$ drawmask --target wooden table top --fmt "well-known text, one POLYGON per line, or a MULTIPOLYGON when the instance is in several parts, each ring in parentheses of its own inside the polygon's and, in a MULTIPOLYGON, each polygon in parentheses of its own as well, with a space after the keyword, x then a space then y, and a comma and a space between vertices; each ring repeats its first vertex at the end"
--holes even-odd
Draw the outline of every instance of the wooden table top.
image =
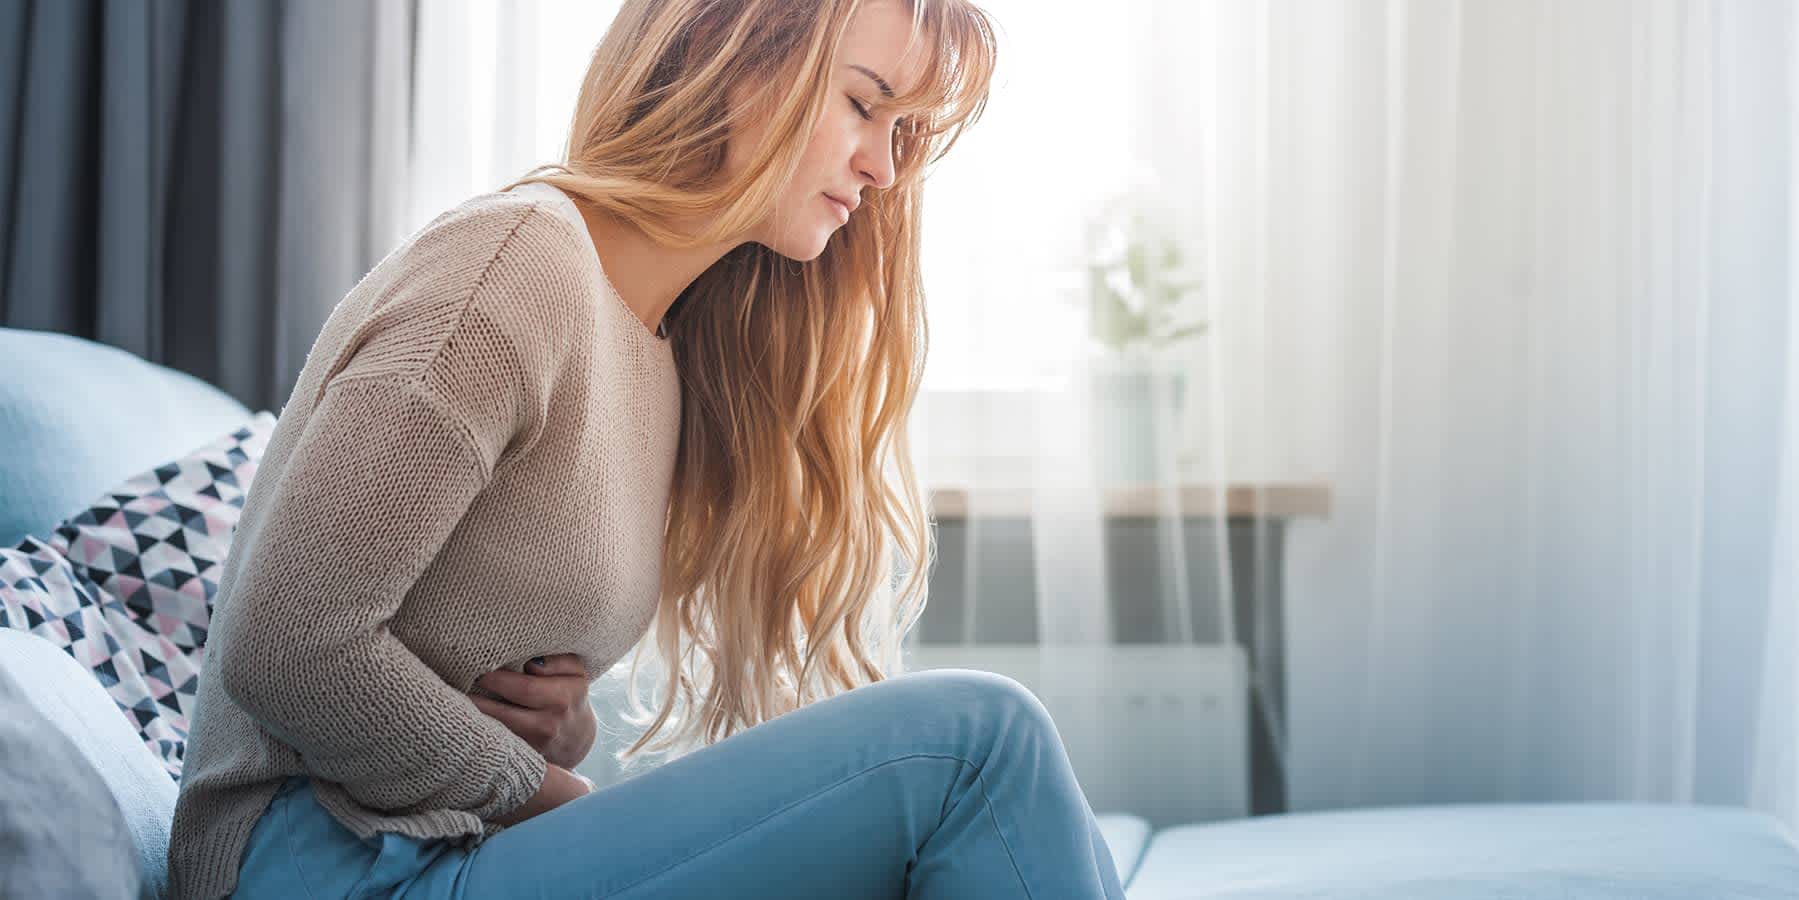
MULTIPOLYGON (((1130 484, 1103 488, 1101 501, 1106 518, 1156 517, 1166 510, 1178 509, 1187 517, 1261 518, 1327 518, 1332 504, 1330 484, 1323 482, 1287 482, 1212 484, 1187 482, 1176 484, 1130 484)), ((928 490, 932 516, 939 519, 963 519, 973 512, 982 516, 1029 517, 1033 492, 1027 488, 1005 487, 972 489, 964 486, 938 485, 928 490)))

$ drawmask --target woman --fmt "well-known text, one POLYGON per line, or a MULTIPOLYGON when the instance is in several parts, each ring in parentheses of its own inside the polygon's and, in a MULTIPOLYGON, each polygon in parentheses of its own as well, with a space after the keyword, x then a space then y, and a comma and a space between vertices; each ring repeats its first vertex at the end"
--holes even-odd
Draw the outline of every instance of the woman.
POLYGON ((445 212, 380 262, 330 314, 259 465, 221 582, 169 851, 178 896, 641 897, 1123 897, 1113 863, 1046 711, 1013 680, 966 670, 900 673, 900 639, 920 612, 931 544, 903 432, 924 352, 917 230, 922 172, 983 109, 994 58, 991 24, 963 0, 628 0, 596 51, 582 89, 564 163, 445 212), (655 625, 663 698, 628 756, 646 749, 678 751, 661 766, 600 791, 572 772, 594 742, 587 688, 655 625), (903 591, 892 592, 894 543, 910 563, 903 591))

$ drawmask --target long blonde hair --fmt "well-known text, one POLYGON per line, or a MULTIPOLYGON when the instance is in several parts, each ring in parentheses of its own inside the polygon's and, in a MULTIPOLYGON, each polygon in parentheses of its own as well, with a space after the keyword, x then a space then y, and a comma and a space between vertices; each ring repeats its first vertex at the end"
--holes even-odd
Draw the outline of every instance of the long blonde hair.
MULTIPOLYGON (((638 652, 633 654, 628 694, 643 734, 617 757, 709 744, 819 698, 900 673, 902 640, 923 611, 934 544, 904 427, 921 378, 928 340, 920 275, 919 224, 923 176, 984 109, 996 55, 995 30, 985 13, 964 0, 901 0, 912 12, 909 52, 922 51, 923 78, 891 103, 908 113, 894 137, 894 184, 865 192, 861 208, 813 261, 796 263, 755 242, 738 245, 694 280, 665 317, 682 386, 682 421, 662 556, 662 587, 652 640, 666 672, 655 715, 637 700, 638 652), (905 563, 904 586, 895 592, 896 550, 905 563)), ((831 101, 830 76, 846 26, 861 0, 627 0, 594 52, 581 89, 564 159, 512 183, 548 182, 626 220, 662 243, 685 247, 720 241, 764 219, 795 170, 813 126, 831 101), (764 115, 769 129, 735 178, 723 178, 726 136, 764 115), (687 234, 669 224, 697 214, 713 215, 706 232, 687 234), (755 86, 760 102, 731 106, 726 87, 755 86)))

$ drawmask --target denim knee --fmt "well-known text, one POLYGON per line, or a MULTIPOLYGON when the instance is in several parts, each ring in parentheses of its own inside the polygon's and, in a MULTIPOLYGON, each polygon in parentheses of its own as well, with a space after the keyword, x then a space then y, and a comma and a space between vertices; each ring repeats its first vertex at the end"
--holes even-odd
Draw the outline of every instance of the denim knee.
POLYGON ((910 695, 904 705, 907 716, 966 715, 971 711, 981 721, 994 727, 989 730, 997 741, 1028 742, 1058 740, 1052 718, 1041 702, 1027 687, 1007 676, 983 670, 945 668, 909 672, 899 680, 910 695), (960 703, 944 704, 945 698, 956 698, 960 703))

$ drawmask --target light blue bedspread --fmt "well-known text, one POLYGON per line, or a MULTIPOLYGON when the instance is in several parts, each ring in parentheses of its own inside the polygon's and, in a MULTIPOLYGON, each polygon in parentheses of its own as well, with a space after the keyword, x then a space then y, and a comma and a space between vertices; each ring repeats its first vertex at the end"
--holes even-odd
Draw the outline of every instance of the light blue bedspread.
POLYGON ((1738 807, 1600 804, 1411 806, 1281 815, 1166 829, 1153 835, 1128 887, 1129 900, 1166 900, 1170 898, 1398 898, 1424 900, 1560 900, 1794 900, 1799 897, 1799 843, 1782 823, 1768 815, 1738 807))

